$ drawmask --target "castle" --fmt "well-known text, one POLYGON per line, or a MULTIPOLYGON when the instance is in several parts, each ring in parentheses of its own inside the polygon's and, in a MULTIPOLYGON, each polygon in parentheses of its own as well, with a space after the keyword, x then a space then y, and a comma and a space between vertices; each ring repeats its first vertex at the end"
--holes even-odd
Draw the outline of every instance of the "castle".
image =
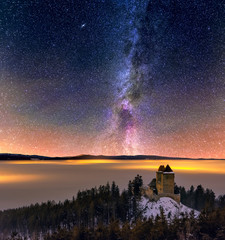
POLYGON ((174 181, 175 175, 173 171, 168 164, 165 168, 164 165, 161 165, 156 173, 156 178, 153 179, 146 190, 145 191, 146 195, 152 200, 157 200, 162 197, 169 197, 173 199, 177 202, 180 203, 180 194, 175 194, 174 191, 174 181))

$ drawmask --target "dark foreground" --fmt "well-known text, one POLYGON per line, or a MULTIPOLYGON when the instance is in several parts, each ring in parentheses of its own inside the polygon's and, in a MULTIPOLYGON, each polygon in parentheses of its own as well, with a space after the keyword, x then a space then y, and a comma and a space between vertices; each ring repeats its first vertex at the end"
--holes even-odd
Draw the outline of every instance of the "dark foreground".
POLYGON ((78 192, 77 197, 63 202, 55 203, 53 200, 46 203, 32 205, 28 207, 2 211, 0 213, 0 225, 1 239, 19 240, 32 239, 58 240, 63 239, 73 240, 78 239, 111 239, 137 240, 144 239, 207 239, 225 239, 225 196, 220 196, 216 200, 214 192, 207 189, 203 189, 200 184, 195 190, 192 186, 187 192, 183 187, 175 187, 175 192, 179 191, 181 195, 181 201, 188 206, 201 211, 200 217, 195 218, 194 213, 189 215, 184 215, 179 218, 171 219, 168 215, 166 217, 162 208, 160 215, 155 218, 151 218, 147 219, 143 218, 142 211, 140 203, 142 195, 141 189, 143 184, 142 177, 138 175, 134 180, 129 182, 128 188, 120 193, 119 188, 115 183, 103 185, 98 188, 93 188, 89 190, 78 192))

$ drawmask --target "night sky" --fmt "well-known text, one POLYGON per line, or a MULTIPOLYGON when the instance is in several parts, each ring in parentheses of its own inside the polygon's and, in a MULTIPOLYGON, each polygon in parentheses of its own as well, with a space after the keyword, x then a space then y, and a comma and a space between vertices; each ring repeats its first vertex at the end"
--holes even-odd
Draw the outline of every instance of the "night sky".
POLYGON ((132 154, 149 154, 184 157, 204 157, 225 158, 225 20, 224 1, 217 0, 75 0, 3 0, 0 4, 0 152, 47 155, 52 156, 68 156, 82 154, 102 154, 109 155, 132 154))

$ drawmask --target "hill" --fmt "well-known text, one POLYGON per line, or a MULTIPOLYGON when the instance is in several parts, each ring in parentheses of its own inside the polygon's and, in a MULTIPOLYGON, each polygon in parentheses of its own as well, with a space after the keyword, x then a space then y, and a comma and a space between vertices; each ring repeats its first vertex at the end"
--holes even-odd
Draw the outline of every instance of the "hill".
POLYGON ((192 211, 193 212, 195 217, 198 217, 200 213, 199 211, 193 209, 186 206, 181 203, 179 204, 175 201, 172 199, 168 197, 163 197, 159 199, 159 200, 155 202, 153 201, 149 201, 149 199, 144 197, 143 196, 141 203, 143 211, 143 216, 147 218, 153 217, 151 218, 156 218, 157 214, 159 217, 161 213, 161 209, 163 209, 163 212, 167 220, 172 220, 175 218, 179 218, 183 215, 187 214, 190 215, 192 211))

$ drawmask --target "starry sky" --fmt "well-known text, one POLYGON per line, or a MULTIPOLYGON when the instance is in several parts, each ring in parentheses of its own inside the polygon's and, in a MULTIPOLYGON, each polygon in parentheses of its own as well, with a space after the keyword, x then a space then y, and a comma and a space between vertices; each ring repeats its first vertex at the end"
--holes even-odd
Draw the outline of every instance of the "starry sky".
POLYGON ((81 154, 102 154, 109 155, 132 154, 149 154, 185 157, 225 158, 225 19, 224 2, 220 0, 65 0, 3 0, 0 4, 0 153, 12 153, 35 154, 53 156, 69 156, 81 154))

